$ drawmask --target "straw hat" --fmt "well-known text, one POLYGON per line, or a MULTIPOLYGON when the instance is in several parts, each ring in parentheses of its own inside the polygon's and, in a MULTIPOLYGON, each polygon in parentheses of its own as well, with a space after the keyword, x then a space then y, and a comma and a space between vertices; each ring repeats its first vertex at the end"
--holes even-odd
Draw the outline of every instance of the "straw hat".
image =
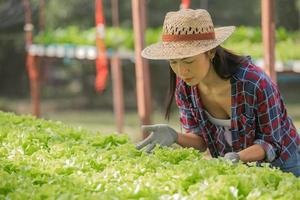
POLYGON ((222 43, 234 32, 235 28, 234 26, 230 26, 215 28, 211 19, 210 14, 206 10, 200 9, 195 10, 189 9, 184 9, 174 12, 168 12, 166 15, 163 26, 162 37, 162 41, 151 45, 145 48, 142 52, 142 56, 149 59, 179 59, 194 56, 212 49, 216 47, 222 43))

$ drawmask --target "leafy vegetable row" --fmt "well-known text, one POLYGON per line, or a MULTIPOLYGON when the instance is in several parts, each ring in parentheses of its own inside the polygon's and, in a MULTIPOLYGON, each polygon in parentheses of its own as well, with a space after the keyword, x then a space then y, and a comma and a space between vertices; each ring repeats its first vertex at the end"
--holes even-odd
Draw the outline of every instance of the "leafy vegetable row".
POLYGON ((300 199, 300 179, 275 169, 271 169, 266 166, 258 168, 254 166, 250 167, 241 164, 235 165, 228 163, 221 159, 204 159, 202 154, 193 149, 173 148, 156 148, 153 154, 148 154, 138 151, 126 136, 112 135, 102 135, 98 133, 92 133, 81 128, 70 127, 60 122, 47 121, 27 116, 17 116, 11 113, 0 112, 0 199, 142 199, 254 199, 300 199))

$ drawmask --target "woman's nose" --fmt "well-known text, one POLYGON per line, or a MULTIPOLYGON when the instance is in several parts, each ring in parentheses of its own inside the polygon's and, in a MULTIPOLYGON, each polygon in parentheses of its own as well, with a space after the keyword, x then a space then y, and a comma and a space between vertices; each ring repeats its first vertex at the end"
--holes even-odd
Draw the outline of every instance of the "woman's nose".
POLYGON ((182 66, 179 67, 179 71, 181 75, 184 75, 188 73, 189 72, 189 68, 185 66, 180 65, 182 66))

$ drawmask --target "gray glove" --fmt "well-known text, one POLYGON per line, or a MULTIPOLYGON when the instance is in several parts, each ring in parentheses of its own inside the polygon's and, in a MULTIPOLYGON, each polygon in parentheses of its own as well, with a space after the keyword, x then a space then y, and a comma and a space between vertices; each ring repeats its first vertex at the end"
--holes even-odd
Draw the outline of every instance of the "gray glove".
POLYGON ((229 160, 233 163, 238 163, 240 159, 239 154, 235 152, 229 152, 225 154, 224 157, 226 160, 229 160))
POLYGON ((151 134, 145 139, 137 144, 136 147, 139 150, 146 146, 147 146, 145 150, 148 153, 150 153, 154 148, 156 144, 160 145, 161 146, 169 146, 173 144, 173 143, 177 143, 178 139, 178 133, 173 129, 166 124, 158 124, 154 125, 144 125, 141 127, 143 132, 146 132, 151 134))

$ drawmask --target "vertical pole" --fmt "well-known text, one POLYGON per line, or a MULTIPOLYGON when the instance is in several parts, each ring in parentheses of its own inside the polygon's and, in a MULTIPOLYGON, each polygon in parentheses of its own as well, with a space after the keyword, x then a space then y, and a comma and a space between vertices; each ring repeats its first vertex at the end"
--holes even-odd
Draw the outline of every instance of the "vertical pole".
POLYGON ((35 56, 31 55, 28 51, 29 48, 32 43, 32 35, 33 27, 31 18, 31 14, 30 1, 28 0, 23 0, 23 4, 25 15, 25 24, 24 28, 25 32, 26 48, 27 52, 26 63, 26 67, 28 72, 30 83, 30 90, 32 102, 32 114, 38 117, 40 116, 40 88, 39 75, 39 71, 36 60, 37 61, 35 56))
POLYGON ((96 46, 97 50, 96 65, 96 71, 95 88, 98 92, 102 93, 105 89, 108 75, 108 66, 106 53, 106 49, 104 41, 105 35, 105 21, 102 0, 95 0, 95 14, 96 34, 96 46))
POLYGON ((263 45, 264 51, 264 69, 268 75, 272 78, 275 83, 276 81, 275 60, 275 28, 274 11, 275 7, 274 6, 274 0, 261 0, 262 22, 263 45))
POLYGON ((190 0, 181 0, 180 9, 188 9, 190 6, 190 0))
POLYGON ((112 0, 112 22, 113 26, 118 27, 119 27, 119 3, 118 1, 120 0, 112 0))
POLYGON ((45 1, 43 0, 39 0, 39 31, 44 31, 45 27, 45 1))
POLYGON ((30 1, 28 0, 23 0, 24 13, 25 21, 24 29, 25 33, 25 38, 26 50, 32 43, 32 36, 33 26, 31 18, 31 14, 30 1))
MULTIPOLYGON (((124 104, 123 85, 122 70, 121 66, 121 61, 118 56, 112 56, 111 61, 112 82, 113 84, 113 96, 114 110, 117 129, 118 133, 122 133, 123 129, 124 115, 124 104)), ((118 11, 119 13, 118 4, 118 0, 112 0, 112 19, 113 19, 112 23, 114 27, 118 27, 119 25, 119 18, 118 11)))
MULTIPOLYGON (((143 60, 144 72, 145 91, 146 99, 146 113, 149 113, 146 115, 149 115, 149 122, 146 124, 150 123, 150 117, 152 109, 151 86, 150 73, 149 64, 147 60, 145 59, 141 59, 143 60)), ((140 20, 141 18, 141 24, 142 32, 144 36, 146 35, 147 23, 147 8, 146 1, 144 0, 140 3, 140 11, 141 15, 140 20)), ((145 43, 145 38, 143 38, 143 43, 144 41, 143 47, 144 49, 145 43)))
POLYGON ((116 124, 118 133, 122 133, 123 129, 124 115, 124 106, 123 87, 123 82, 121 65, 120 60, 117 56, 113 56, 111 59, 111 65, 113 88, 113 97, 114 109, 116 124))
POLYGON ((36 117, 40 117, 41 113, 40 108, 40 74, 39 69, 37 63, 38 60, 36 56, 30 55, 30 53, 28 53, 27 56, 27 68, 29 76, 30 82, 30 86, 32 102, 32 112, 36 117))
MULTIPOLYGON (((146 7, 145 0, 132 0, 132 8, 133 24, 135 40, 135 57, 136 81, 137 95, 138 113, 142 124, 149 124, 151 123, 150 119, 151 111, 149 108, 149 104, 151 104, 150 88, 149 77, 149 67, 150 66, 146 65, 147 61, 141 57, 141 52, 144 47, 145 42, 144 39, 145 30, 144 29, 146 25, 143 19, 142 10, 146 10, 146 8, 141 9, 143 5, 146 7)), ((148 136, 143 132, 143 138, 148 136)))
POLYGON ((208 8, 208 0, 201 0, 200 3, 200 8, 205 9, 207 10, 208 8))

